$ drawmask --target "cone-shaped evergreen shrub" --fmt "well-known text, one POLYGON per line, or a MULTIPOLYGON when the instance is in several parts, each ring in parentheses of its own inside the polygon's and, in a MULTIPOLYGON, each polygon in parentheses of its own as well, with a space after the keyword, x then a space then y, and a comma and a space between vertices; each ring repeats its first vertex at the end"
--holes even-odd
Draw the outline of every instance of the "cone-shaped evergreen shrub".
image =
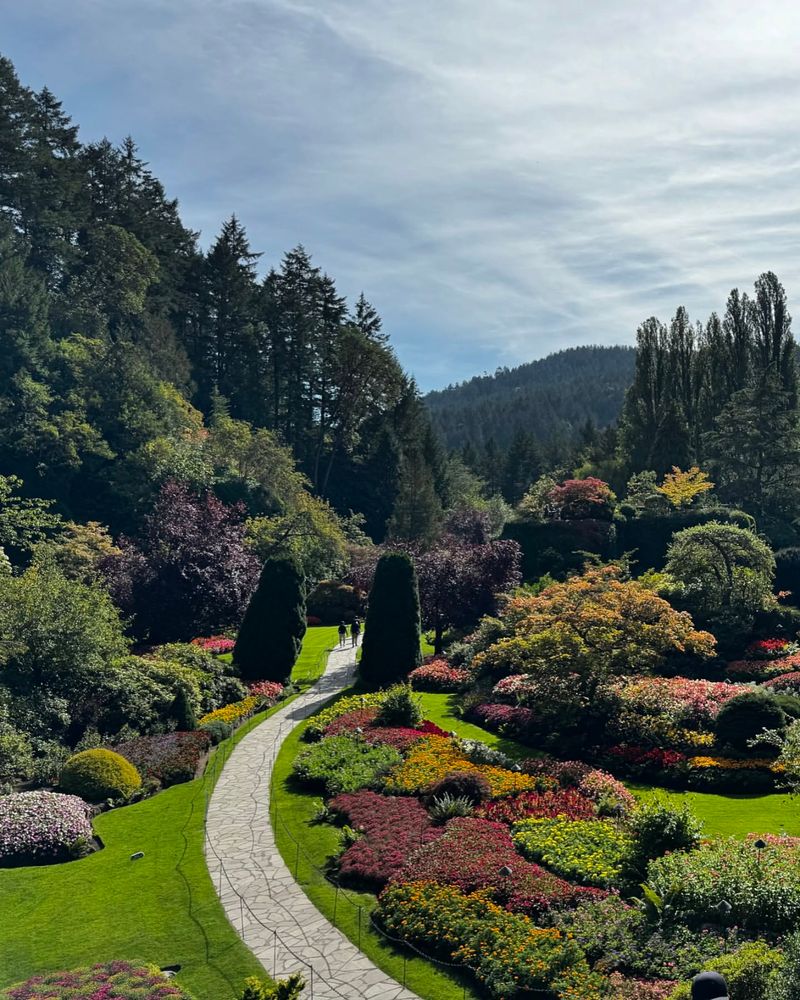
POLYGON ((304 577, 295 560, 287 557, 266 560, 257 587, 250 600, 233 650, 233 661, 245 681, 268 680, 284 682, 289 676, 299 653, 306 628, 306 590, 304 577))
POLYGON ((183 685, 178 690, 170 708, 170 716, 175 720, 177 729, 184 732, 190 732, 196 729, 197 725, 197 719, 191 699, 187 690, 183 685))
POLYGON ((420 607, 416 571, 411 558, 404 553, 395 552, 383 555, 378 563, 370 593, 360 668, 361 677, 368 686, 377 688, 394 682, 404 677, 421 663, 420 638, 420 607))

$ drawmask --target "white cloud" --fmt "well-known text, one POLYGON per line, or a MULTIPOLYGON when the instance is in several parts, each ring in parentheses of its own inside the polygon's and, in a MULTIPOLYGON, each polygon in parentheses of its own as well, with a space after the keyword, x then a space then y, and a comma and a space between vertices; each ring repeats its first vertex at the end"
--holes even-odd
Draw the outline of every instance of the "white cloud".
POLYGON ((799 136, 800 72, 796 61, 800 8, 789 2, 674 2, 667 6, 626 2, 427 0, 95 0, 32 0, 6 27, 5 49, 27 81, 47 84, 62 96, 87 136, 133 133, 171 192, 180 198, 186 220, 210 239, 223 217, 235 209, 268 261, 301 240, 350 295, 363 288, 381 310, 403 360, 428 387, 577 343, 630 341, 641 318, 686 304, 696 319, 722 307, 730 286, 749 285, 761 270, 775 269, 792 295, 800 290, 799 136))

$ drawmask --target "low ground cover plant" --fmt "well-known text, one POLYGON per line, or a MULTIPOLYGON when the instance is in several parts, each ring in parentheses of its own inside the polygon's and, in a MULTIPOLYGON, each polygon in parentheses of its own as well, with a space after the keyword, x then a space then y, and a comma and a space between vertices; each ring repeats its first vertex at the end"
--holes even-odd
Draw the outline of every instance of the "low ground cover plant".
POLYGON ((90 849, 93 834, 90 818, 90 808, 81 797, 41 790, 13 793, 0 797, 0 866, 48 863, 71 860, 86 854, 90 849))
POLYGON ((512 825, 526 818, 551 818, 562 817, 570 819, 594 819, 597 813, 596 803, 574 788, 542 791, 529 791, 489 802, 482 806, 478 814, 487 819, 512 825))
POLYGON ((220 721, 230 725, 236 726, 255 713, 262 699, 255 695, 250 695, 245 698, 222 707, 206 714, 199 719, 197 724, 201 727, 210 722, 220 721))
POLYGON ((442 835, 444 828, 435 826, 421 802, 417 798, 380 795, 368 790, 337 795, 328 805, 329 809, 341 817, 362 836, 345 850, 338 860, 340 879, 344 882, 377 889, 382 888, 403 866, 412 852, 442 835))
POLYGON ((532 739, 537 722, 537 716, 534 710, 523 706, 515 705, 487 703, 481 703, 474 706, 469 713, 469 718, 478 725, 501 734, 524 739, 532 739))
POLYGON ((402 760, 400 753, 391 746, 373 746, 356 737, 345 735, 325 737, 318 743, 301 752, 294 761, 294 773, 299 780, 322 788, 327 795, 331 796, 346 792, 353 792, 371 785, 392 768, 400 764, 402 760))
POLYGON ((379 708, 385 696, 385 692, 377 691, 360 694, 351 695, 341 698, 315 715, 309 722, 304 731, 304 738, 311 741, 321 738, 327 728, 335 719, 352 711, 379 708))
POLYGON ((454 818, 448 822, 443 836, 413 853, 406 863, 393 877, 394 882, 427 882, 453 886, 465 893, 489 889, 491 898, 511 911, 539 915, 555 907, 574 905, 576 901, 587 896, 594 898, 598 893, 594 890, 576 886, 527 861, 516 852, 508 827, 482 818, 454 818))
POLYGON ((537 779, 533 776, 490 765, 476 765, 469 760, 454 740, 439 736, 431 736, 415 744, 409 752, 405 760, 392 770, 386 779, 385 786, 388 791, 400 794, 413 794, 426 791, 449 772, 453 770, 478 772, 488 781, 493 798, 538 787, 537 779))
POLYGON ((491 901, 485 890, 465 895, 455 887, 424 882, 389 885, 380 896, 377 917, 388 933, 432 954, 438 954, 448 961, 468 966, 491 997, 506 1000, 534 995, 546 991, 560 1000, 595 1000, 605 994, 605 979, 591 972, 579 947, 555 928, 538 928, 526 915, 510 913, 491 901))
POLYGON ((214 655, 219 655, 232 652, 235 645, 235 641, 229 637, 216 635, 218 636, 200 637, 191 640, 191 644, 196 646, 214 655))
POLYGON ((0 1000, 161 1000, 165 998, 189 998, 186 993, 157 970, 151 967, 135 966, 125 961, 115 961, 73 970, 54 972, 35 976, 24 982, 0 991, 0 1000))
POLYGON ((191 780, 195 777, 201 760, 208 751, 212 741, 210 734, 202 729, 189 732, 175 732, 140 738, 117 744, 113 749, 134 765, 145 782, 156 782, 164 787, 191 780))
POLYGON ((122 755, 106 748, 98 748, 83 751, 72 756, 66 763, 62 771, 59 786, 62 791, 80 796, 91 802, 100 802, 108 799, 116 801, 127 801, 141 788, 142 780, 137 768, 122 755))
POLYGON ((576 820, 539 818, 524 820, 514 825, 512 832, 513 841, 526 857, 539 862, 563 877, 576 880, 583 884, 601 887, 610 887, 619 881, 632 846, 632 838, 608 820, 576 820))
POLYGON ((354 710, 337 717, 324 730, 324 736, 331 736, 343 733, 359 733, 366 742, 373 744, 382 744, 389 745, 402 752, 427 735, 448 735, 436 725, 428 721, 421 721, 416 727, 400 726, 382 726, 377 723, 378 708, 368 708, 354 710))

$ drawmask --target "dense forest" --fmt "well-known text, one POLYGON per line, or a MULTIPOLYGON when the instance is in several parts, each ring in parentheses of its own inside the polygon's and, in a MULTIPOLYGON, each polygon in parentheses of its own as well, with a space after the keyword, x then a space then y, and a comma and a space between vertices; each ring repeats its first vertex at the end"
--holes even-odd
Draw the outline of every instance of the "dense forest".
POLYGON ((617 421, 634 369, 634 349, 622 346, 568 348, 539 360, 510 369, 501 368, 491 375, 477 376, 463 383, 428 393, 425 398, 436 429, 449 449, 459 449, 469 444, 476 448, 484 448, 490 443, 507 450, 517 429, 524 428, 542 444, 555 444, 563 448, 572 444, 581 428, 588 422, 602 428, 617 421))

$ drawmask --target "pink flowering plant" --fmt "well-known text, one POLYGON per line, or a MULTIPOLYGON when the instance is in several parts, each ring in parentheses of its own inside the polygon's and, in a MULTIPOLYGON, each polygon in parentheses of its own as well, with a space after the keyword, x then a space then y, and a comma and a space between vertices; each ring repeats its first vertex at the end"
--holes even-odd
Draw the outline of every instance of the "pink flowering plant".
POLYGON ((187 994, 153 968, 138 967, 124 961, 113 961, 75 970, 54 972, 34 976, 24 982, 0 992, 0 1000, 162 1000, 166 998, 187 998, 187 994))
POLYGON ((415 690, 435 692, 454 692, 463 690, 469 682, 470 675, 467 670, 453 666, 444 659, 436 658, 411 671, 408 678, 415 690))
POLYGON ((199 637, 191 640, 191 644, 197 646, 207 652, 216 655, 232 652, 235 645, 235 640, 224 636, 216 635, 208 637, 199 637))
POLYGON ((258 681, 249 685, 248 692, 249 695, 259 697, 265 703, 271 705, 277 702, 283 695, 284 687, 281 683, 272 681, 258 681))
POLYGON ((78 796, 45 791, 29 791, 14 793, 0 797, 0 866, 46 863, 69 860, 80 857, 89 852, 93 835, 90 819, 90 807, 78 796))

